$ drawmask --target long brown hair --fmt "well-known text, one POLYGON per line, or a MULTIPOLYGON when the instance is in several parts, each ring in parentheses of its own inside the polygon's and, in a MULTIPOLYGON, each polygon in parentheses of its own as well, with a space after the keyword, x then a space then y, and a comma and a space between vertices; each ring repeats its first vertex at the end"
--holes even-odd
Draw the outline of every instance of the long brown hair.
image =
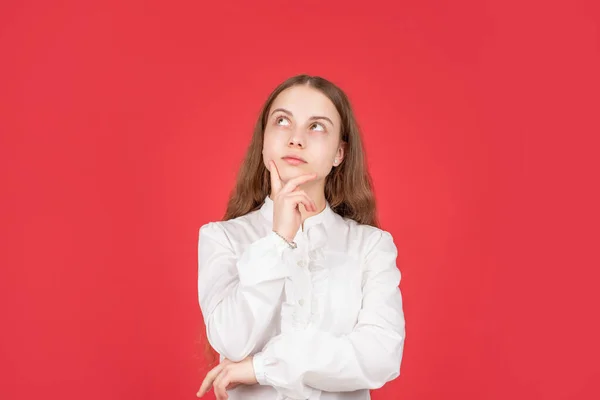
MULTIPOLYGON (((366 157, 359 129, 349 99, 339 87, 322 77, 305 75, 297 75, 286 80, 274 89, 262 107, 248 150, 239 170, 235 187, 231 194, 223 220, 233 219, 247 214, 260 208, 271 189, 269 172, 264 164, 262 155, 264 131, 272 103, 282 91, 297 85, 306 85, 320 91, 331 100, 341 117, 340 139, 345 143, 345 153, 342 163, 332 169, 325 182, 325 198, 330 204, 333 211, 340 215, 354 220, 359 223, 378 227, 375 198, 371 177, 366 166, 366 157)), ((209 344, 203 331, 206 354, 210 366, 216 361, 216 354, 209 344)))

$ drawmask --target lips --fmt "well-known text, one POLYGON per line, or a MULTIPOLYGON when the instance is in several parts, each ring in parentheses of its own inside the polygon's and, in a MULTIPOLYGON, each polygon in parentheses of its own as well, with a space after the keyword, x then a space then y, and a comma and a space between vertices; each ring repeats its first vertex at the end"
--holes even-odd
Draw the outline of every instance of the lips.
POLYGON ((297 156, 289 155, 285 155, 287 156, 282 157, 282 159, 293 160, 299 161, 305 163, 307 162, 302 158, 297 156))

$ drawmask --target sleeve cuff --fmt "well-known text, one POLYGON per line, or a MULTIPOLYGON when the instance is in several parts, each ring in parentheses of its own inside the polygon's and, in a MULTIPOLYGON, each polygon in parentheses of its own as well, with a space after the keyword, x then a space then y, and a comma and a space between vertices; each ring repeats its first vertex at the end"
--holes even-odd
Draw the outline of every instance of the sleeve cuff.
POLYGON ((288 265, 285 261, 287 257, 285 254, 291 250, 285 241, 279 237, 276 233, 273 232, 253 243, 249 246, 241 257, 238 263, 238 270, 241 286, 252 286, 263 282, 277 280, 285 278, 291 275, 291 271, 288 265))
POLYGON ((265 369, 264 356, 262 352, 258 352, 253 357, 253 366, 257 382, 261 385, 267 385, 265 373, 265 369))

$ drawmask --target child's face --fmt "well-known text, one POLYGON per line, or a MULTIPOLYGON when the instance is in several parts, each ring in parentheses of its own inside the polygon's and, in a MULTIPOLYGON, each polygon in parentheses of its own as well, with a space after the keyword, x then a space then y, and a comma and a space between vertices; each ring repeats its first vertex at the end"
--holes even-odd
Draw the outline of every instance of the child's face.
POLYGON ((274 161, 282 180, 286 181, 296 176, 317 172, 317 180, 323 180, 329 173, 334 165, 339 165, 344 154, 344 150, 340 140, 340 117, 333 103, 321 92, 311 87, 302 85, 289 88, 280 93, 271 105, 264 132, 263 161, 268 169, 269 159, 274 161), (296 162, 284 159, 286 155, 290 155, 302 158, 306 162, 296 162))

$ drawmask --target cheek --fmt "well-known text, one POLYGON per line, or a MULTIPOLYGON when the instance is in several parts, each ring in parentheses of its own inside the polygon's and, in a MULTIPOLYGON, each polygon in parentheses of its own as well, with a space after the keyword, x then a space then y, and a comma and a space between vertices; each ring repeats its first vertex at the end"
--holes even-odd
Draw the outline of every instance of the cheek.
POLYGON ((272 149, 280 145, 281 145, 280 141, 285 140, 284 135, 278 134, 278 132, 274 130, 270 129, 266 129, 263 138, 263 147, 266 148, 270 148, 272 149))
POLYGON ((332 167, 332 163, 331 156, 328 152, 324 152, 315 155, 315 160, 319 160, 314 165, 315 171, 319 173, 319 175, 324 176, 328 175, 332 167))
POLYGON ((272 135, 271 135, 266 132, 265 131, 263 138, 263 153, 268 153, 273 147, 273 139, 272 135))
POLYGON ((274 153, 271 147, 266 144, 263 146, 262 155, 263 153, 263 158, 268 161, 268 159, 273 157, 274 153))
POLYGON ((277 149, 281 147, 281 144, 277 142, 276 136, 268 134, 266 131, 263 140, 263 145, 262 152, 263 160, 266 166, 268 166, 268 162, 276 157, 278 153, 277 149))

